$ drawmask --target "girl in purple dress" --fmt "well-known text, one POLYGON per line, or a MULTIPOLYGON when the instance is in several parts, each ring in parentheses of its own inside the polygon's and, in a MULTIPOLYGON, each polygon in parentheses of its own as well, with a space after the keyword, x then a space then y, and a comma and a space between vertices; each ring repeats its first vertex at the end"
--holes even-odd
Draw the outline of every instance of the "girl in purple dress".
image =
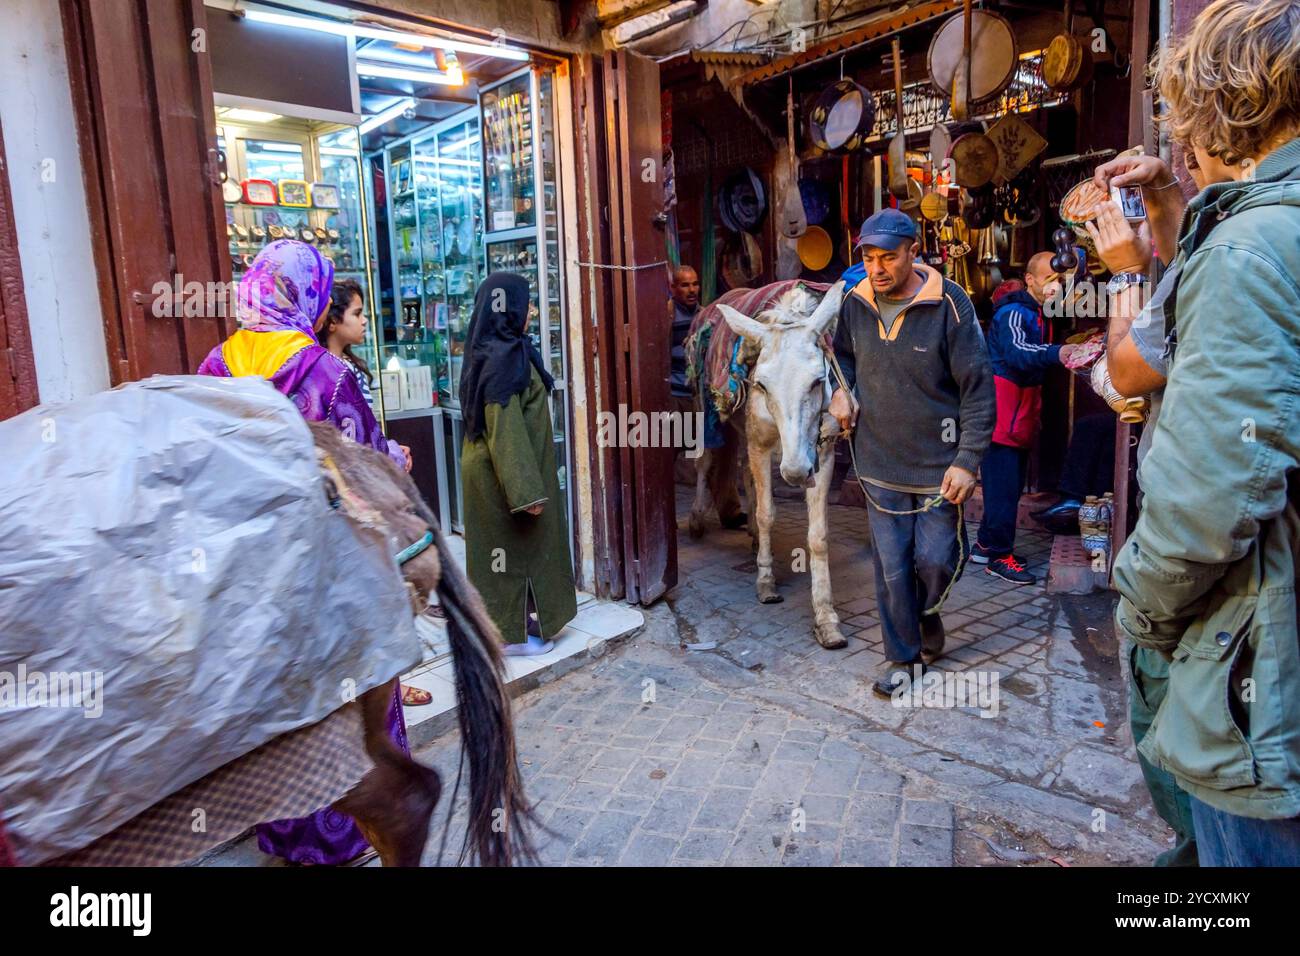
MULTIPOLYGON (((331 422, 347 437, 388 455, 405 470, 410 462, 402 448, 385 437, 348 363, 317 342, 314 333, 329 307, 333 275, 333 264, 311 245, 293 240, 277 240, 264 247, 240 282, 236 309, 241 328, 208 355, 197 371, 201 374, 229 377, 253 375, 263 377, 293 402, 307 420, 331 422)), ((333 865, 349 861, 369 848, 352 818, 326 807, 305 818, 279 820, 257 826, 259 849, 295 863, 333 865)), ((395 689, 386 721, 389 735, 409 754, 400 700, 395 689)))

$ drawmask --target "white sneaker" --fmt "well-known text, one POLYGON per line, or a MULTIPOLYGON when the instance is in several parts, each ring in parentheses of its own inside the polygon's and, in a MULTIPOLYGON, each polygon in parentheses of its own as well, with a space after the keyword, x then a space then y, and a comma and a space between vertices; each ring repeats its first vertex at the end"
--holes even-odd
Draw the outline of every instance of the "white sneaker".
POLYGON ((534 635, 528 635, 525 642, 503 645, 502 652, 504 656, 535 656, 544 655, 554 649, 554 641, 545 639, 534 635))

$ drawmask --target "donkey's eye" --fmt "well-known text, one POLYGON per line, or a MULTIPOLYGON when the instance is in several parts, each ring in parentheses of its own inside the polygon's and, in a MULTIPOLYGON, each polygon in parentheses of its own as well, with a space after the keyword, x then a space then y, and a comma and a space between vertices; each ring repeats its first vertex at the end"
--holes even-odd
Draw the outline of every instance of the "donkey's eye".
POLYGON ((752 382, 752 386, 756 389, 760 391, 766 391, 765 387, 762 382, 755 380, 757 381, 752 382))

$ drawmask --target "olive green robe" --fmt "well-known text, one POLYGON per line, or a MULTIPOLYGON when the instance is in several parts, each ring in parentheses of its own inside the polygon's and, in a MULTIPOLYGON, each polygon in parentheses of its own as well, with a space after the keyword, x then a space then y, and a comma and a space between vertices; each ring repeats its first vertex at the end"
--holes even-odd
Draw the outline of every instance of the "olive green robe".
POLYGON ((566 499, 559 486, 548 393, 534 368, 528 388, 504 405, 489 403, 484 408, 484 433, 476 439, 463 441, 461 466, 468 576, 483 597, 488 612, 506 642, 519 643, 525 641, 525 606, 531 588, 542 637, 551 638, 576 615, 576 593, 569 543, 566 499), (544 505, 541 515, 529 515, 523 509, 540 501, 544 505))

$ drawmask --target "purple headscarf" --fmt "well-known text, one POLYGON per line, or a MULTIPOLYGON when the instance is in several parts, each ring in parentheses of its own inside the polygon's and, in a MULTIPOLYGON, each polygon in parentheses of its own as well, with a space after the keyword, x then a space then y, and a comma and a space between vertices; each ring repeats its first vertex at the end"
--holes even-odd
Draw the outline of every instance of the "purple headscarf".
MULTIPOLYGON (((268 379, 273 386, 292 400, 306 420, 330 422, 350 439, 387 455, 403 468, 407 459, 397 444, 387 439, 362 393, 350 363, 317 344, 312 329, 325 308, 331 294, 334 266, 315 247, 295 240, 276 240, 264 247, 240 282, 237 314, 245 333, 298 331, 311 340, 286 360, 268 379)), ((221 344, 212 350, 198 369, 198 374, 231 377, 221 344)))
POLYGON ((331 294, 334 272, 333 264, 313 245, 294 240, 275 240, 263 248, 239 283, 237 313, 241 327, 254 331, 281 331, 290 329, 313 335, 316 321, 325 308, 331 294))

